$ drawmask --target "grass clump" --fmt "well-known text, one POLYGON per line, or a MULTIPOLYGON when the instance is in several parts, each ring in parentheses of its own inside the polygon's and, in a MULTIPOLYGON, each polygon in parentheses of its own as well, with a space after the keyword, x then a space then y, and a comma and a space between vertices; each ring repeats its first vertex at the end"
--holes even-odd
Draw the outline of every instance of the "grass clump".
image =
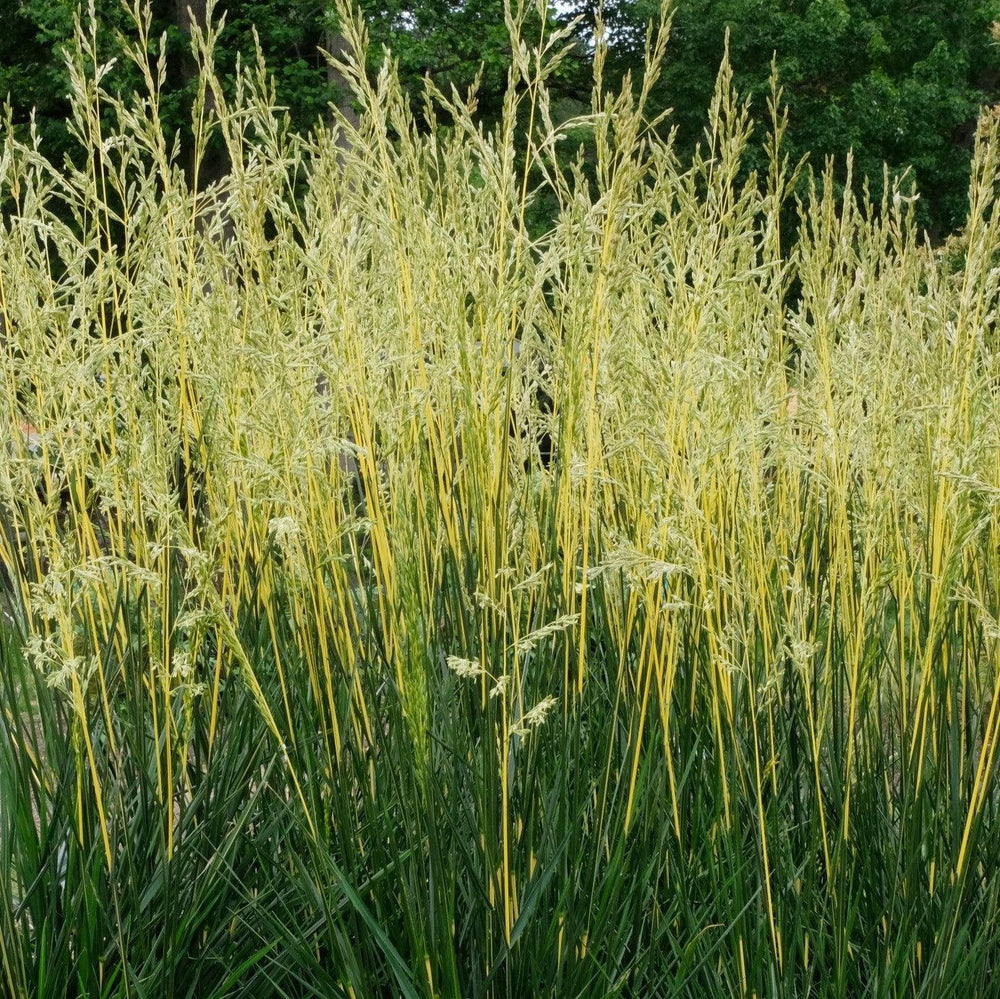
POLYGON ((373 83, 365 74, 362 22, 343 11, 360 124, 337 118, 306 137, 291 134, 261 65, 244 65, 231 103, 212 77, 212 32, 194 37, 205 89, 195 107, 196 165, 210 140, 225 142, 233 172, 205 190, 180 165, 157 123, 162 72, 145 59, 148 18, 137 8, 137 58, 148 92, 125 97, 102 90, 99 54, 85 31, 69 56, 82 167, 59 167, 5 126, 0 185, 6 208, 0 255, 3 617, 0 626, 0 983, 10 996, 940 996, 985 994, 997 947, 1000 835, 995 765, 1000 709, 997 342, 998 119, 983 116, 959 264, 919 242, 909 193, 892 189, 878 206, 823 171, 800 184, 781 153, 780 93, 774 93, 769 175, 744 177, 740 157, 753 138, 724 63, 700 153, 687 165, 645 117, 644 99, 665 55, 666 25, 651 36, 645 80, 617 95, 602 92, 598 49, 592 111, 582 122, 553 123, 544 82, 562 56, 558 35, 517 45, 502 125, 489 135, 473 123, 473 98, 429 92, 454 124, 417 127, 389 61, 373 83), (530 239, 525 222, 535 175, 559 209, 550 231, 530 239), (562 166, 560 135, 590 128, 597 160, 562 166), (790 250, 780 224, 792 208, 802 220, 790 250))

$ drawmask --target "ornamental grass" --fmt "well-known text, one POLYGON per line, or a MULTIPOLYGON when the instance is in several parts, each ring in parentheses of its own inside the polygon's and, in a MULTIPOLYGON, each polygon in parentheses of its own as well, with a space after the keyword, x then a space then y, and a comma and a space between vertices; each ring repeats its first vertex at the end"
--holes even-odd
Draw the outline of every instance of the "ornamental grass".
POLYGON ((1000 954, 1000 813, 995 756, 1000 726, 1000 359, 995 325, 1000 276, 1000 120, 984 113, 972 163, 967 226, 942 249, 928 246, 914 224, 914 192, 899 181, 873 206, 863 185, 787 162, 781 147, 785 119, 775 83, 770 135, 756 136, 724 62, 698 154, 681 163, 664 120, 650 120, 646 101, 667 51, 667 19, 650 33, 644 78, 607 93, 598 44, 590 112, 558 121, 546 83, 567 54, 568 33, 524 37, 525 6, 509 9, 514 58, 501 122, 489 131, 475 121, 475 96, 426 89, 426 113, 402 93, 391 58, 371 77, 361 17, 341 10, 358 120, 335 113, 308 135, 292 134, 260 60, 246 59, 228 90, 213 73, 214 27, 193 34, 200 71, 189 163, 159 124, 165 64, 148 61, 149 10, 138 6, 131 55, 146 84, 139 95, 109 92, 94 29, 84 24, 70 53, 75 161, 53 164, 35 135, 0 127, 0 992, 11 997, 806 997, 986 997, 1000 954), (232 170, 207 186, 198 171, 221 143, 232 170))

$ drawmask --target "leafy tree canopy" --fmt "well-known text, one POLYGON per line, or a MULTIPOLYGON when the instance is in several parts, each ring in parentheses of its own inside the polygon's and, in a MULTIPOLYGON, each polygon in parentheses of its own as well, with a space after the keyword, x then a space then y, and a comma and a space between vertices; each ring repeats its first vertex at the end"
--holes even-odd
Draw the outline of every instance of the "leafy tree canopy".
MULTIPOLYGON (((677 126, 681 152, 690 151, 700 138, 727 32, 736 87, 750 98, 762 132, 767 128, 766 98, 774 58, 790 114, 787 151, 795 158, 808 151, 815 165, 832 153, 843 163, 849 148, 854 150, 855 173, 870 174, 877 194, 885 161, 894 172, 909 168, 922 193, 921 219, 934 233, 944 235, 963 217, 971 141, 978 108, 999 96, 1000 64, 988 27, 1000 18, 1000 0, 773 0, 676 0, 668 64, 654 94, 652 109, 673 108, 667 126, 677 126)), ((479 78, 479 112, 488 124, 499 113, 511 55, 502 0, 362 0, 371 33, 373 62, 381 62, 383 45, 389 47, 416 102, 426 75, 446 91, 453 85, 463 90, 479 78)), ((227 21, 215 59, 224 77, 234 74, 237 53, 252 59, 256 38, 275 77, 277 102, 289 108, 293 127, 307 129, 331 103, 346 99, 321 51, 337 46, 336 19, 327 0, 262 0, 240 3, 222 1, 214 10, 227 21)), ((73 148, 66 131, 68 77, 59 49, 72 37, 75 5, 71 0, 0 0, 0 97, 9 94, 15 123, 24 127, 35 107, 36 126, 49 151, 73 148)), ((152 0, 152 55, 165 40, 169 70, 164 105, 168 128, 184 128, 195 83, 188 45, 185 0, 152 0)), ((640 71, 647 23, 659 15, 659 0, 605 0, 603 8, 609 46, 606 79, 610 84, 640 71)), ((597 20, 597 0, 565 0, 548 8, 551 21, 581 16, 579 56, 551 83, 569 115, 589 104, 589 40, 597 20)), ((116 33, 129 33, 132 18, 117 0, 93 0, 101 52, 114 53, 116 33)), ((137 85, 134 69, 121 59, 110 78, 121 89, 137 85)), ((205 17, 205 0, 193 4, 195 20, 205 17)), ((537 19, 529 25, 529 35, 542 27, 537 19)))
MULTIPOLYGON (((809 151, 813 163, 821 165, 825 156, 836 155, 842 164, 849 149, 854 153, 855 174, 869 174, 876 190, 880 187, 884 163, 897 172, 909 167, 922 194, 921 219, 935 231, 948 230, 964 217, 971 146, 977 112, 983 104, 998 99, 1000 62, 988 28, 1000 18, 1000 2, 988 0, 783 0, 677 0, 667 64, 655 96, 659 105, 672 107, 681 145, 690 149, 700 136, 727 34, 737 90, 754 101, 752 107, 762 129, 766 128, 769 80, 774 59, 790 115, 787 150, 795 157, 809 151)), ((660 9, 656 0, 607 0, 603 7, 611 44, 609 65, 621 75, 633 69, 642 53, 646 24, 660 9)), ((568 5, 570 14, 581 14, 592 25, 596 18, 596 4, 588 1, 568 5)))

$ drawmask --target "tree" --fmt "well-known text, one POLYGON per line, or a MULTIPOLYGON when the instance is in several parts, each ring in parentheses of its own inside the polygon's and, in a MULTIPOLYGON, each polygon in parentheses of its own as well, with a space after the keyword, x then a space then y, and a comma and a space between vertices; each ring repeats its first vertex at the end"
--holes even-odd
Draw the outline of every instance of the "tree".
MULTIPOLYGON (((766 100, 773 57, 791 116, 786 149, 794 158, 808 151, 817 165, 830 153, 843 160, 853 148, 856 171, 871 176, 877 196, 885 161, 895 173, 909 168, 922 193, 921 220, 934 234, 943 235, 963 219, 971 141, 978 107, 1000 96, 1000 72, 987 28, 1000 18, 1000 0, 851 0, 676 0, 669 58, 650 109, 674 108, 666 127, 677 126, 680 153, 690 152, 700 139, 727 33, 737 89, 752 99, 761 132, 767 128, 766 100)), ((463 91, 478 78, 480 116, 487 126, 499 116, 512 53, 501 0, 361 0, 372 41, 370 56, 373 71, 387 46, 398 61, 403 81, 417 108, 425 76, 447 93, 452 85, 463 91)), ((307 130, 334 104, 350 115, 352 97, 322 52, 344 49, 330 0, 219 0, 213 17, 226 17, 215 58, 222 81, 233 80, 237 58, 253 58, 258 43, 274 79, 277 103, 288 108, 293 129, 307 130)), ((75 4, 69 0, 0 0, 0 97, 9 93, 16 127, 26 127, 34 107, 37 130, 50 153, 74 150, 66 129, 68 79, 59 50, 72 38, 75 4)), ((206 0, 152 0, 152 56, 165 43, 169 70, 163 101, 166 129, 186 134, 196 79, 189 43, 189 5, 198 24, 208 15, 206 0)), ((609 50, 604 81, 611 86, 640 70, 647 22, 659 15, 659 0, 603 0, 609 50)), ((590 81, 588 38, 597 22, 598 0, 567 0, 548 9, 553 22, 582 15, 580 56, 548 84, 573 113, 587 106, 590 81)), ((118 32, 129 34, 130 17, 117 0, 93 0, 100 51, 113 56, 118 32)), ((123 91, 138 84, 135 72, 121 59, 104 83, 123 91)), ((543 29, 536 15, 527 25, 528 43, 543 29)), ((763 163, 749 152, 748 170, 763 163)))
MULTIPOLYGON (((212 20, 226 19, 215 58, 220 77, 231 82, 238 58, 253 60, 258 41, 275 79, 278 101, 289 108, 294 128, 305 129, 314 123, 330 101, 340 97, 336 79, 330 77, 320 46, 329 39, 330 19, 325 5, 315 0, 262 0, 247 4, 219 2, 211 8, 212 20)), ((26 126, 33 112, 49 151, 71 148, 64 124, 68 111, 69 80, 62 52, 73 39, 76 4, 70 0, 0 0, 0 16, 6 32, 0 39, 0 96, 9 95, 15 125, 26 126)), ((198 71, 189 44, 192 27, 204 28, 211 9, 206 0, 152 0, 151 57, 158 54, 161 44, 166 46, 168 78, 163 100, 166 128, 171 131, 186 127, 198 71)), ((117 0, 94 0, 95 22, 101 56, 111 59, 119 53, 118 36, 134 37, 134 20, 117 0)), ((121 93, 139 85, 138 76, 127 60, 119 59, 104 85, 121 93)))
MULTIPOLYGON (((854 150, 855 172, 871 176, 875 195, 880 191, 883 161, 896 173, 908 168, 922 193, 920 219, 934 234, 942 234, 964 219, 972 134, 979 107, 998 98, 998 65, 989 34, 989 25, 1000 18, 1000 2, 976 0, 850 0, 676 0, 669 60, 655 97, 659 105, 675 109, 668 123, 678 127, 681 146, 690 149, 699 140, 728 29, 730 54, 738 91, 751 98, 760 129, 767 129, 766 100, 773 57, 790 114, 787 150, 795 157, 809 151, 813 163, 821 165, 825 156, 835 154, 843 165, 848 149, 854 150)), ((609 70, 621 76, 634 68, 643 48, 645 24, 658 10, 658 0, 607 0, 603 7, 611 38, 609 70)), ((593 23, 596 4, 588 0, 570 7, 593 23)))

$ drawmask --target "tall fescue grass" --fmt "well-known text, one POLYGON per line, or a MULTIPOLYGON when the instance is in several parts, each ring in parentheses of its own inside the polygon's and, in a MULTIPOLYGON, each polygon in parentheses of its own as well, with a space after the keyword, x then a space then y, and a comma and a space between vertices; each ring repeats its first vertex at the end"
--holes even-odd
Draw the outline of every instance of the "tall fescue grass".
MULTIPOLYGON (((148 92, 120 97, 106 90, 91 28, 69 54, 79 163, 55 164, 5 122, 0 176, 5 211, 0 252, 3 614, 0 635, 0 993, 18 996, 940 997, 988 995, 999 954, 1000 834, 995 754, 1000 723, 1000 359, 995 331, 1000 235, 998 118, 984 115, 973 160, 968 227, 943 253, 923 245, 901 188, 875 206, 827 169, 805 176, 782 159, 780 93, 773 94, 773 134, 753 137, 724 63, 699 156, 682 164, 644 106, 667 43, 665 25, 651 35, 645 76, 616 95, 603 92, 599 46, 591 114, 554 124, 546 84, 567 39, 549 34, 517 44, 502 123, 490 133, 474 125, 474 99, 428 91, 431 125, 415 119, 390 63, 369 82, 362 22, 343 11, 360 126, 339 118, 307 137, 290 134, 261 65, 245 64, 228 99, 212 75, 213 31, 194 35, 203 88, 194 106, 195 168, 186 170, 158 124, 164 67, 146 60, 148 12, 138 7, 134 56, 148 92), (197 173, 209 142, 224 142, 233 172, 205 190, 197 173), (525 221, 541 191, 559 204, 552 230, 531 240, 525 221), (590 131, 595 159, 562 169, 561 138, 590 131), (747 177, 740 157, 763 141, 769 172, 747 177)), ((521 6, 509 14, 515 40, 526 18, 521 6)))

